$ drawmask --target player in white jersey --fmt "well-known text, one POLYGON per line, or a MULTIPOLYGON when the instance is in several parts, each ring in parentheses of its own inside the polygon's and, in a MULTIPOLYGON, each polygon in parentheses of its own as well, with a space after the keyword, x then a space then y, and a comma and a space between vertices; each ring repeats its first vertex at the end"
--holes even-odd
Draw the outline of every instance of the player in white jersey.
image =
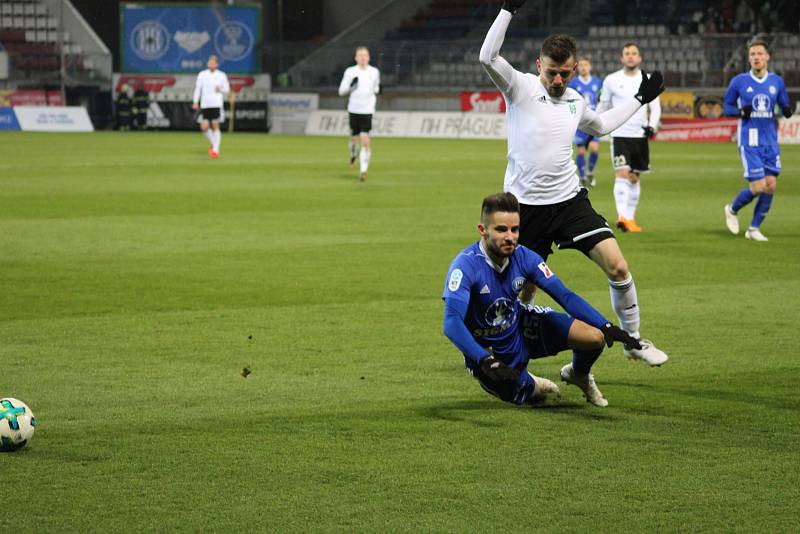
MULTIPOLYGON (((564 35, 549 36, 544 42, 536 63, 539 75, 516 71, 499 53, 512 16, 525 0, 506 0, 488 33, 480 52, 480 61, 506 100, 508 131, 508 161, 504 189, 517 197, 520 203, 521 223, 519 243, 533 250, 546 259, 554 242, 561 248, 579 249, 602 268, 609 280, 612 305, 623 329, 638 340, 640 321, 636 289, 627 264, 609 225, 592 207, 585 188, 580 187, 576 166, 572 158, 572 142, 577 128, 591 135, 603 135, 617 128, 664 90, 661 74, 656 70, 651 77, 643 76, 637 93, 620 105, 601 114, 592 110, 578 92, 567 87, 576 70, 576 47, 574 38, 564 35)), ((652 366, 662 365, 669 358, 649 341, 641 341, 641 349, 626 346, 625 353, 629 358, 642 360, 652 366)), ((526 288, 519 297, 525 302, 532 298, 532 292, 526 288)))
MULTIPOLYGON (((640 109, 623 125, 611 133, 611 154, 615 175, 614 195, 618 217, 616 225, 623 231, 637 233, 643 231, 635 220, 635 213, 639 202, 641 191, 640 174, 650 172, 648 139, 653 139, 659 123, 661 112, 660 100, 657 98, 640 109)), ((614 108, 629 100, 637 91, 642 79, 642 72, 639 67, 642 59, 638 46, 634 43, 626 43, 623 48, 621 59, 624 68, 607 76, 604 81, 598 107, 598 111, 614 108)))
POLYGON ((225 73, 218 69, 218 57, 212 54, 207 61, 207 69, 200 72, 197 78, 193 98, 192 108, 200 111, 200 127, 203 134, 210 142, 208 153, 210 157, 217 158, 220 150, 221 138, 220 123, 224 121, 224 95, 230 91, 229 81, 225 73))
POLYGON ((360 155, 360 180, 365 181, 371 155, 371 146, 369 134, 372 128, 372 116, 375 111, 377 96, 381 90, 379 69, 369 65, 370 58, 369 51, 366 47, 358 47, 355 54, 356 64, 346 69, 339 87, 339 96, 349 96, 347 109, 349 113, 349 121, 351 132, 351 137, 349 143, 350 161, 351 167, 360 155))

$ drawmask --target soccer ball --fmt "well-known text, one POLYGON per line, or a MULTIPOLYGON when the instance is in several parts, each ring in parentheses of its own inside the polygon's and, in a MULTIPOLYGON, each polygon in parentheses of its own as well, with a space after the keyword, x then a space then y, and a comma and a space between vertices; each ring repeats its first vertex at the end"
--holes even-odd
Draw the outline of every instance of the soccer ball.
POLYGON ((25 446, 31 439, 34 433, 37 423, 35 418, 29 407, 23 402, 13 398, 4 398, 0 400, 0 451, 5 452, 15 451, 25 446))

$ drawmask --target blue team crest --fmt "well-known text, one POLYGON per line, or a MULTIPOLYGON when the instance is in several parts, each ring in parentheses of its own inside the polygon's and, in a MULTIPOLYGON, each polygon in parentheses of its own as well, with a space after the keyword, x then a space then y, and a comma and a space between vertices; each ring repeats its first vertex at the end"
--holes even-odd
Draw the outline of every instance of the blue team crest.
POLYGON ((501 331, 508 329, 516 320, 517 309, 513 302, 509 298, 501 297, 493 302, 486 311, 485 319, 487 324, 491 325, 494 328, 500 328, 501 331))
POLYGON ((597 92, 598 91, 598 87, 595 83, 593 86, 592 84, 592 90, 593 92, 597 92))
POLYGON ((512 287, 515 292, 519 292, 523 287, 524 286, 526 281, 524 277, 518 277, 514 279, 512 283, 512 287))
POLYGON ((771 100, 768 96, 762 93, 760 93, 754 96, 752 103, 752 106, 755 111, 768 111, 770 107, 771 100))
POLYGON ((778 92, 777 91, 776 87, 771 85, 769 88, 769 93, 772 95, 774 95, 778 92))

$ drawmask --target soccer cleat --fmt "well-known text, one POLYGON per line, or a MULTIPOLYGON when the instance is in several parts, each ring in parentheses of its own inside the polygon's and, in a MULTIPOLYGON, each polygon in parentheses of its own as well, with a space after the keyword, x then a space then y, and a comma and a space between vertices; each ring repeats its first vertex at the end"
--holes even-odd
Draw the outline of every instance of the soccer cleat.
POLYGON ((561 368, 560 374, 562 381, 575 386, 582 390, 587 402, 599 407, 604 407, 608 406, 608 402, 597 387, 593 375, 589 373, 583 375, 575 372, 572 363, 570 363, 561 368))
POLYGON ((637 224, 635 220, 631 219, 626 219, 625 217, 619 216, 617 221, 616 226, 624 232, 637 233, 642 233, 642 228, 637 224))
POLYGON ((218 158, 219 154, 219 153, 212 148, 209 148, 208 151, 208 155, 213 159, 214 159, 218 158))
POLYGON ((351 155, 350 160, 350 166, 352 167, 354 164, 356 160, 356 156, 355 155, 351 155))
POLYGON ((750 240, 764 242, 768 241, 768 238, 762 234, 758 228, 749 228, 745 233, 745 237, 750 240))
POLYGON ((668 356, 662 351, 654 346, 654 345, 650 340, 639 340, 642 348, 638 349, 625 347, 623 349, 625 355, 628 359, 635 360, 639 360, 643 361, 649 365, 655 367, 660 366, 668 361, 668 356))
POLYGON ((727 228, 732 234, 737 235, 739 232, 739 223, 738 218, 736 214, 732 212, 730 204, 726 204, 724 207, 725 220, 727 228))
POLYGON ((361 174, 360 172, 359 180, 362 182, 366 181, 367 175, 367 173, 366 172, 362 172, 361 174))
POLYGON ((532 403, 542 403, 551 397, 560 398, 561 394, 558 385, 551 381, 545 378, 535 376, 531 374, 535 384, 534 394, 532 396, 528 401, 532 403))
POLYGON ((587 178, 588 183, 590 187, 594 188, 596 186, 597 182, 595 178, 594 177, 593 173, 588 173, 587 178))

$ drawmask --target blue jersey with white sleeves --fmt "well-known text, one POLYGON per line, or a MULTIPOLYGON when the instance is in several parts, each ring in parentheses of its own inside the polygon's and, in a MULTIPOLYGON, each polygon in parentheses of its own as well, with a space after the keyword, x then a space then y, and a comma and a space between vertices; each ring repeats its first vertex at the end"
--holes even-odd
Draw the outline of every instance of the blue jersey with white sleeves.
POLYGON ((580 93, 589 108, 595 110, 597 106, 600 91, 602 87, 602 82, 597 76, 590 76, 589 81, 584 81, 579 75, 569 82, 569 87, 580 93))
POLYGON ((768 73, 762 78, 758 78, 751 72, 736 75, 731 81, 724 98, 724 111, 726 115, 738 116, 741 109, 750 105, 752 109, 749 119, 740 119, 738 131, 738 147, 777 147, 778 141, 775 111, 776 103, 779 108, 788 107, 790 103, 783 79, 774 73, 768 73))
MULTIPOLYGON (((480 241, 463 250, 451 263, 442 297, 448 305, 453 302, 460 307, 466 306, 464 324, 474 340, 484 348, 491 347, 494 354, 500 356, 524 353, 523 345, 524 341, 519 326, 521 305, 517 298, 519 292, 527 282, 532 282, 548 294, 571 315, 598 328, 602 328, 608 321, 582 298, 567 288, 549 268, 541 256, 523 246, 518 246, 502 269, 493 264, 482 248, 480 241)), ((466 356, 475 362, 484 355, 464 352, 466 356)))

